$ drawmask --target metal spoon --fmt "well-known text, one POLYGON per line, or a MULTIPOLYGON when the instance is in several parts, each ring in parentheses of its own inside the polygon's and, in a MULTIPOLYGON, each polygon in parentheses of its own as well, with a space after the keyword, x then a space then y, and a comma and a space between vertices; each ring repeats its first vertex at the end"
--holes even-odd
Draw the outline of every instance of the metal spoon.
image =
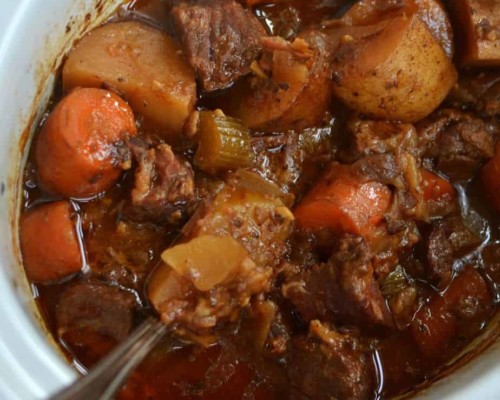
POLYGON ((89 373, 70 386, 64 389, 50 398, 50 400, 106 400, 113 399, 115 394, 121 387, 130 373, 145 357, 149 352, 167 333, 168 329, 161 321, 152 318, 148 318, 125 340, 121 343, 108 355, 89 371, 89 373))

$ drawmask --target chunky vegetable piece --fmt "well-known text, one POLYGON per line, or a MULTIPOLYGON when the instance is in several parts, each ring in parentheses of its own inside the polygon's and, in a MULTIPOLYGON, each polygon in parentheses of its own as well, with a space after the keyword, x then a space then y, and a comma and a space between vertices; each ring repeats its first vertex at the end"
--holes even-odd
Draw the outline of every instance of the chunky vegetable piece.
POLYGON ((369 0, 359 0, 343 15, 342 20, 345 24, 357 26, 374 24, 384 19, 388 19, 405 14, 408 15, 416 14, 422 22, 424 22, 433 35, 441 44, 446 53, 450 59, 453 57, 453 33, 450 21, 446 11, 439 0, 407 0, 391 1, 369 0))
MULTIPOLYGON (((254 64, 255 76, 251 78, 249 85, 243 91, 234 111, 235 115, 241 118, 246 125, 253 129, 268 131, 278 130, 301 129, 309 127, 320 122, 329 106, 331 94, 331 70, 329 65, 326 38, 320 32, 310 32, 290 43, 280 38, 267 38, 264 43, 271 63, 269 72, 264 69, 258 64, 254 64)), ((267 64, 265 56, 262 63, 267 64)))
POLYGON ((479 331, 484 321, 489 315, 491 311, 491 294, 483 277, 472 267, 468 266, 457 277, 443 295, 435 294, 431 299, 429 305, 420 309, 411 325, 413 336, 423 354, 431 358, 443 358, 454 344, 453 340, 458 330, 470 338, 479 331))
POLYGON ((24 265, 28 276, 33 282, 48 283, 53 282, 79 272, 82 266, 82 258, 75 223, 71 215, 71 203, 63 201, 38 206, 24 215, 20 225, 20 242, 24 265))
POLYGON ((268 291, 272 269, 267 267, 258 267, 250 257, 244 246, 230 236, 220 236, 202 235, 166 250, 161 256, 165 264, 158 267, 151 277, 148 287, 148 297, 166 324, 182 323, 181 328, 206 336, 217 323, 230 317, 248 304, 252 295, 268 291))
POLYGON ((294 211, 298 227, 315 231, 326 228, 332 230, 338 234, 347 233, 362 235, 369 234, 379 224, 383 221, 384 215, 388 210, 391 203, 392 195, 388 187, 375 181, 364 180, 354 174, 348 166, 333 163, 308 194, 302 200, 294 211))
POLYGON ((199 215, 195 215, 193 220, 189 222, 185 230, 188 237, 196 237, 202 235, 212 235, 221 236, 230 235, 244 246, 258 266, 274 266, 287 249, 285 241, 291 232, 292 228, 293 215, 279 197, 260 192, 256 189, 247 189, 238 185, 238 177, 232 177, 236 181, 226 185, 199 215))
POLYGON ((462 44, 460 48, 460 54, 462 62, 466 65, 471 66, 500 66, 500 4, 495 0, 457 0, 455 1, 449 1, 449 9, 454 21, 457 35, 462 39, 462 44))
POLYGON ((130 159, 124 142, 137 133, 133 114, 127 104, 116 95, 106 90, 90 88, 74 90, 58 103, 45 122, 36 143, 36 161, 40 183, 46 189, 63 196, 81 198, 95 195, 105 190, 115 183, 123 169, 130 168, 130 159))
POLYGON ((176 141, 182 132, 184 124, 194 106, 196 99, 196 86, 193 72, 183 57, 179 48, 171 38, 160 31, 138 22, 130 22, 110 23, 92 31, 83 38, 69 55, 63 69, 63 87, 66 92, 75 87, 107 87, 123 94, 135 112, 141 113, 149 122, 161 129, 163 135, 170 141, 176 141))
POLYGON ((423 198, 428 216, 431 218, 447 215, 455 211, 458 207, 457 196, 453 187, 450 182, 438 175, 426 169, 420 169, 421 181, 420 187, 423 192, 423 198))
POLYGON ((230 236, 219 237, 206 235, 195 238, 185 244, 180 244, 164 251, 162 255, 163 261, 179 274, 192 281, 196 288, 201 291, 208 291, 217 285, 233 278, 239 271, 244 261, 249 257, 248 253, 243 246, 230 236), (224 248, 224 253, 219 250, 224 248))
POLYGON ((422 183, 422 187, 424 191, 424 200, 430 202, 444 200, 452 200, 455 196, 455 192, 451 184, 447 181, 436 174, 426 169, 421 169, 422 183))
POLYGON ((367 37, 345 36, 336 50, 333 63, 334 73, 334 94, 350 107, 370 117, 408 122, 414 122, 430 114, 443 100, 457 79, 457 72, 439 43, 429 31, 424 23, 415 15, 408 16, 404 15, 378 23, 378 32, 367 37))
POLYGON ((198 145, 198 149, 195 155, 195 161, 198 167, 204 171, 214 174, 222 171, 247 167, 251 165, 253 158, 253 154, 251 146, 249 130, 238 120, 224 115, 219 109, 215 111, 201 111, 199 117, 199 126, 197 134, 198 145))

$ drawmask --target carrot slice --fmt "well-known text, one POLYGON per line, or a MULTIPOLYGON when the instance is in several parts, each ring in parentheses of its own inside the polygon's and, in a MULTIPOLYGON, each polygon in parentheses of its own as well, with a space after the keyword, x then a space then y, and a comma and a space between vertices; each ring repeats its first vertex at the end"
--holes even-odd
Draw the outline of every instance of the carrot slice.
POLYGON ((430 171, 425 169, 421 169, 423 196, 426 202, 438 202, 452 201, 456 196, 455 191, 453 187, 448 181, 434 173, 430 171))
POLYGON ((82 264, 82 258, 75 226, 71 218, 71 206, 69 202, 61 201, 40 206, 25 214, 20 222, 20 244, 26 273, 31 281, 45 283, 55 281, 80 271, 82 264))
MULTIPOLYGON (((421 308, 417 313, 411 325, 411 331, 421 352, 427 357, 438 358, 445 356, 451 345, 450 341, 455 337, 460 324, 466 323, 469 331, 474 325, 473 320, 488 316, 492 297, 484 278, 473 267, 468 266, 456 277, 448 289, 443 295, 436 293, 431 299, 429 304, 421 308), (460 308, 464 309, 468 314, 475 313, 475 315, 468 315, 470 320, 460 321, 460 308), (481 308, 467 307, 468 304, 481 304, 481 308)), ((482 320, 476 324, 478 331, 482 324, 482 320)))
POLYGON ((137 133, 133 113, 127 104, 115 94, 102 89, 87 88, 74 90, 58 104, 49 116, 42 129, 36 145, 36 161, 41 185, 49 191, 68 197, 86 197, 94 195, 110 187, 119 177, 121 173, 120 164, 124 161, 120 155, 119 147, 126 138, 137 133))
POLYGON ((337 233, 350 233, 362 235, 366 235, 373 231, 375 227, 383 221, 385 214, 391 205, 392 193, 388 187, 378 182, 364 180, 352 173, 349 166, 333 163, 311 191, 307 194, 295 209, 294 213, 298 226, 304 229, 315 230, 328 228, 337 233))

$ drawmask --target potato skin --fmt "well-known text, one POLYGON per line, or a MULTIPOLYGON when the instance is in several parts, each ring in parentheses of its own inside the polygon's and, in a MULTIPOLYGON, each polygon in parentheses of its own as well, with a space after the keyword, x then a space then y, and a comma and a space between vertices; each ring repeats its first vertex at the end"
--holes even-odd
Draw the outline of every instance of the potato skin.
POLYGON ((414 122, 427 116, 441 103, 457 80, 457 72, 441 46, 416 14, 409 17, 403 16, 381 22, 378 33, 361 39, 352 36, 342 41, 337 50, 333 60, 334 76, 333 90, 335 95, 350 107, 370 117, 407 122, 414 122))
POLYGON ((76 87, 104 87, 112 89, 123 95, 134 111, 143 115, 146 121, 159 128, 168 141, 175 141, 182 132, 185 121, 193 109, 196 99, 196 85, 193 71, 182 55, 179 47, 170 37, 158 30, 138 22, 130 21, 127 22, 110 23, 94 30, 82 38, 69 55, 63 68, 63 88, 66 93, 76 87))
POLYGON ((427 27, 434 36, 441 44, 450 59, 452 59, 454 51, 453 40, 453 30, 449 19, 448 14, 443 5, 439 0, 401 0, 395 1, 365 0, 359 0, 346 12, 342 18, 343 23, 350 26, 357 26, 374 24, 385 19, 393 18, 404 14, 409 15, 416 14, 421 21, 425 23, 427 27))

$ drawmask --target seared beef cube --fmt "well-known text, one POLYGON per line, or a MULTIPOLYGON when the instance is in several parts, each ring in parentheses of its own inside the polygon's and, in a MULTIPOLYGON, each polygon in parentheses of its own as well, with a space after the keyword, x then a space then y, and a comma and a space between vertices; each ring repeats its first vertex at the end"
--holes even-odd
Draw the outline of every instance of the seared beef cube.
POLYGON ((309 335, 305 337, 296 337, 293 343, 294 347, 288 371, 289 376, 292 387, 292 399, 312 399, 316 400, 347 399, 353 399, 360 400, 372 398, 373 381, 372 380, 373 372, 370 358, 363 353, 357 340, 347 335, 343 335, 323 325, 318 321, 312 321, 310 327, 309 335))
POLYGON ((62 293, 56 308, 57 335, 78 355, 82 353, 85 364, 91 364, 107 353, 115 345, 126 338, 132 329, 136 300, 131 293, 105 284, 97 281, 75 283, 62 293))
POLYGON ((411 124, 407 124, 385 121, 366 120, 359 117, 353 117, 348 120, 347 126, 349 133, 347 147, 341 151, 340 156, 344 162, 351 162, 365 156, 380 154, 393 153, 401 150, 401 146, 407 148, 413 143, 413 138, 416 134, 415 128, 411 124))
POLYGON ((454 260, 474 250, 481 242, 480 236, 470 228, 466 226, 463 220, 460 216, 453 216, 434 223, 430 234, 428 238, 426 251, 428 264, 428 279, 442 288, 448 284, 452 276, 454 260))
POLYGON ((249 9, 243 8, 241 4, 233 0, 204 0, 196 3, 186 2, 179 4, 172 9, 172 14, 175 26, 182 42, 187 59, 192 66, 200 83, 205 91, 212 91, 225 88, 241 76, 247 74, 250 70, 250 65, 257 57, 261 49, 261 37, 266 35, 264 27, 249 9))
POLYGON ((483 162, 490 158, 494 155, 494 141, 488 128, 482 120, 463 112, 451 109, 446 109, 438 112, 428 120, 419 125, 419 146, 425 158, 436 158, 436 168, 446 174, 452 180, 464 180, 472 178, 483 162))
POLYGON ((134 218, 160 220, 168 219, 170 222, 174 222, 182 217, 182 211, 190 200, 194 199, 194 175, 191 167, 188 162, 181 160, 175 156, 170 146, 166 144, 161 144, 150 148, 148 144, 142 141, 133 139, 129 145, 138 164, 135 174, 135 186, 131 193, 133 209, 130 213, 134 218))
POLYGON ((373 324, 385 326, 392 326, 392 319, 377 282, 374 277, 370 251, 365 241, 360 237, 349 237, 341 240, 337 251, 333 253, 328 263, 316 265, 311 269, 303 272, 292 278, 283 285, 282 290, 284 296, 290 300, 304 320, 309 321, 314 319, 331 320, 368 328, 373 324))

